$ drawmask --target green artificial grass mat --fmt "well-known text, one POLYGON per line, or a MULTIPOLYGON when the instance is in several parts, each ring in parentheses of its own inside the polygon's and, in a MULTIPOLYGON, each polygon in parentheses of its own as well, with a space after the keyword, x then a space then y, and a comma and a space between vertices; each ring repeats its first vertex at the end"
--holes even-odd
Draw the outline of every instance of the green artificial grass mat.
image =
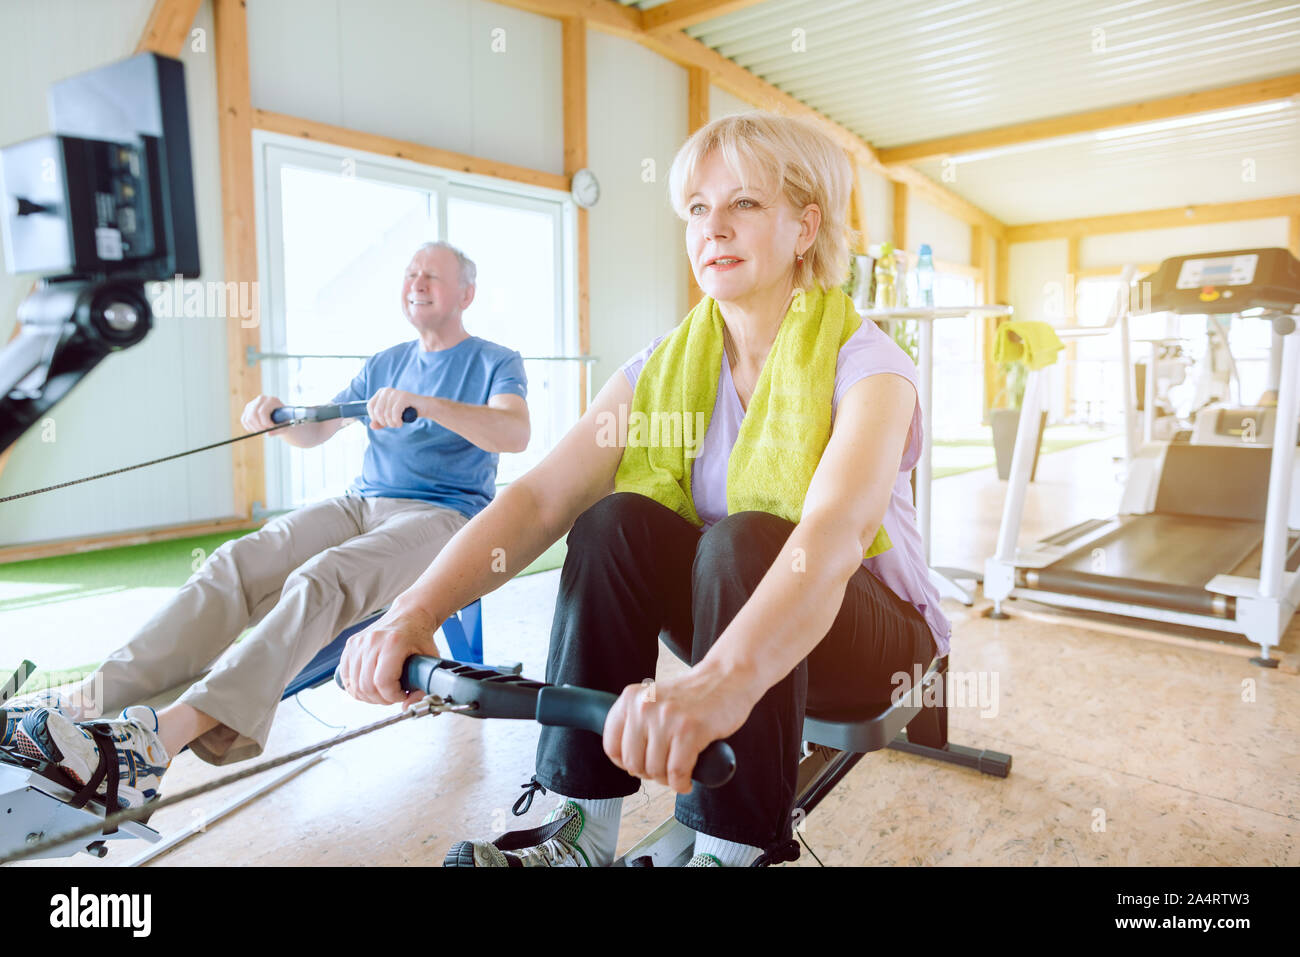
POLYGON ((225 532, 4 564, 0 564, 0 582, 8 584, 40 584, 43 590, 38 594, 0 598, 0 612, 57 603, 68 599, 140 587, 178 587, 184 584, 206 557, 227 541, 238 538, 255 530, 250 528, 225 532), (61 586, 56 589, 46 590, 50 586, 61 586))
MULTIPOLYGON (((224 543, 255 531, 245 529, 4 564, 0 568, 0 596, 9 593, 11 597, 0 597, 0 614, 127 591, 134 588, 177 588, 184 584, 205 559, 224 543), (41 587, 37 593, 23 595, 23 584, 41 587)), ((76 681, 93 672, 98 665, 98 661, 82 666, 35 672, 29 680, 28 687, 48 687, 76 681)), ((554 543, 518 575, 525 576, 562 567, 567 550, 566 539, 554 543)), ((13 669, 0 670, 0 683, 9 678, 13 669)))

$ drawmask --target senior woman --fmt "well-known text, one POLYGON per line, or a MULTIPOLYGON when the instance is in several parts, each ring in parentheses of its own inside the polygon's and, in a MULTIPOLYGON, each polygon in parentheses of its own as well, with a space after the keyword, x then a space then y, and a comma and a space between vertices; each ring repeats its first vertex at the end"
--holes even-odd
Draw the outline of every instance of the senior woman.
POLYGON ((576 729, 542 728, 531 790, 551 790, 561 799, 534 841, 462 841, 451 848, 445 863, 456 866, 609 865, 616 849, 622 799, 649 778, 678 791, 675 817, 697 832, 693 866, 745 866, 790 837, 804 712, 886 700, 901 674, 948 651, 949 630, 922 556, 908 478, 922 445, 915 367, 891 339, 857 315, 839 286, 847 273, 850 166, 840 147, 808 123, 757 111, 715 120, 686 140, 671 166, 670 201, 686 223, 686 249, 704 298, 678 325, 624 365, 550 455, 466 525, 378 623, 350 640, 341 662, 347 687, 361 701, 404 702, 398 678, 407 655, 438 653, 431 634, 449 613, 501 585, 568 531, 545 679, 620 693, 601 738, 576 729), (715 739, 728 739, 737 756, 736 776, 722 788, 691 787, 690 773, 701 750, 715 739), (652 684, 661 632, 672 651, 692 666, 684 674, 652 684), (645 419, 676 422, 685 428, 637 428, 645 419))

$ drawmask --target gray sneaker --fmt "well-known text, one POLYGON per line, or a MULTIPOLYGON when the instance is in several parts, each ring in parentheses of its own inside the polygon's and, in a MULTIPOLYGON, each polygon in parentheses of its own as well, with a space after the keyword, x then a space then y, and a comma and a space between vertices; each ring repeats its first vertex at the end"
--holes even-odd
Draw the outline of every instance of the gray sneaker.
POLYGON ((550 813, 541 827, 525 831, 508 832, 492 841, 463 841, 451 846, 444 860, 443 867, 591 867, 585 854, 576 843, 583 830, 585 822, 581 808, 573 801, 565 801, 550 813))
POLYGON ((720 867, 722 866, 718 858, 710 854, 695 854, 688 863, 683 866, 690 867, 720 867))

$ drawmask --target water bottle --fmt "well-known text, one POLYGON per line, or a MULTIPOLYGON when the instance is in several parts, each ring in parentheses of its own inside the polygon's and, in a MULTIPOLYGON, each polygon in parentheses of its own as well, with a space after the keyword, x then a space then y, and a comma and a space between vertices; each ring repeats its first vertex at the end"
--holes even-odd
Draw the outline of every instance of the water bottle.
POLYGON ((934 270, 931 247, 927 244, 921 244, 916 269, 916 281, 919 298, 919 305, 925 307, 934 307, 934 270))
POLYGON ((896 289, 896 272, 894 250, 892 243, 886 242, 882 244, 875 268, 875 308, 882 309, 895 308, 898 304, 896 289))

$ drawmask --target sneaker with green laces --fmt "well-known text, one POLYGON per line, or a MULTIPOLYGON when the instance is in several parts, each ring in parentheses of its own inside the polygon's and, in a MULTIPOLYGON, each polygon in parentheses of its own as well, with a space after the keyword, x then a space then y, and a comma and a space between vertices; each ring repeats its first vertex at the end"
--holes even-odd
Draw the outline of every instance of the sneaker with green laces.
POLYGON ((508 832, 491 841, 461 841, 451 846, 444 860, 444 867, 586 867, 591 866, 585 853, 576 843, 583 831, 585 822, 581 808, 574 801, 565 801, 550 812, 542 826, 528 830, 508 832))
POLYGON ((721 867, 722 865, 718 858, 713 855, 705 853, 696 853, 684 867, 721 867))

